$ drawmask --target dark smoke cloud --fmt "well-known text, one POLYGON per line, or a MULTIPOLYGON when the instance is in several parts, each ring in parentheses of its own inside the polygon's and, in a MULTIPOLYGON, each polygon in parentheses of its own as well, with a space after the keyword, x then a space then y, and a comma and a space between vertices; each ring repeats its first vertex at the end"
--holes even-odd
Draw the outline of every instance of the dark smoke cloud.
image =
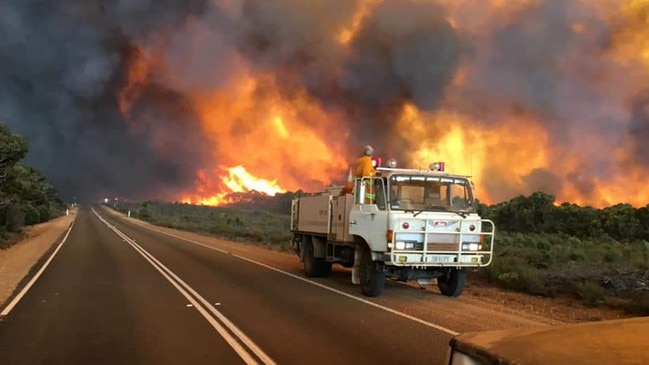
POLYGON ((117 194, 128 197, 156 197, 189 186, 193 180, 196 169, 204 164, 206 141, 201 137, 198 120, 183 96, 152 77, 133 107, 132 115, 137 123, 125 119, 119 111, 117 101, 119 93, 125 83, 130 50, 148 39, 180 27, 188 17, 200 15, 206 6, 203 0, 61 1, 0 1, 0 121, 28 139, 30 150, 26 162, 40 169, 51 179, 65 198, 95 199, 104 194, 117 194))
POLYGON ((585 174, 582 170, 570 172, 567 176, 567 180, 575 186, 582 195, 584 197, 587 199, 593 198, 596 193, 596 187, 591 177, 591 176, 585 174))
POLYGON ((648 90, 634 98, 631 103, 631 119, 628 132, 632 153, 631 155, 634 162, 645 168, 649 167, 649 137, 649 90, 648 90))
MULTIPOLYGON (((553 166, 569 157, 583 162, 578 170, 557 177, 572 185, 586 196, 592 192, 596 180, 618 175, 622 172, 611 154, 612 150, 624 144, 628 137, 619 125, 628 125, 624 101, 633 91, 630 87, 638 75, 637 68, 616 62, 609 53, 613 47, 613 25, 602 17, 598 8, 591 3, 582 1, 542 0, 531 2, 494 15, 488 22, 496 27, 473 29, 474 40, 479 46, 467 63, 469 71, 465 82, 449 92, 453 97, 448 106, 468 115, 480 123, 497 126, 505 120, 540 123, 549 138, 539 138, 538 150, 546 153, 553 166)), ((529 192, 539 189, 547 179, 534 173, 521 178, 529 192)), ((495 184, 507 187, 507 180, 495 184)))
POLYGON ((316 74, 324 74, 327 78, 332 77, 335 68, 340 61, 342 50, 334 36, 336 30, 351 23, 358 0, 345 0, 337 2, 334 7, 328 0, 316 0, 307 2, 296 0, 265 1, 261 0, 243 0, 239 18, 225 24, 229 27, 223 31, 232 33, 236 48, 252 62, 253 67, 265 71, 278 72, 280 77, 288 79, 292 73, 305 82, 300 84, 322 86, 325 82, 316 74))
MULTIPOLYGON (((637 73, 607 56, 614 42, 613 30, 595 6, 582 1, 540 0, 488 12, 484 0, 465 1, 463 5, 404 0, 387 0, 371 7, 348 45, 341 45, 335 34, 351 24, 362 0, 169 0, 72 1, 0 0, 0 120, 29 139, 31 150, 27 160, 47 174, 65 195, 90 196, 109 193, 138 197, 171 195, 193 184, 195 170, 215 163, 207 160, 208 147, 216 142, 203 137, 198 118, 185 94, 218 89, 226 94, 229 79, 247 73, 271 77, 259 79, 256 92, 261 96, 280 94, 284 102, 292 102, 302 91, 351 130, 350 145, 373 144, 376 150, 401 160, 424 140, 431 145, 449 126, 432 122, 418 141, 403 140, 394 126, 405 102, 427 112, 440 108, 469 116, 484 129, 511 120, 536 120, 548 131, 551 146, 538 146, 553 161, 568 156, 583 162, 578 171, 563 177, 552 171, 536 170, 527 176, 517 176, 530 192, 537 189, 561 190, 560 181, 592 194, 595 178, 617 173, 610 150, 627 142, 633 149, 630 164, 644 164, 649 154, 642 138, 647 138, 647 97, 635 96, 629 87, 637 73), (118 99, 127 79, 128 67, 149 51, 155 53, 171 73, 147 75, 126 118, 119 110, 118 99), (583 149, 589 135, 610 137, 604 145, 583 149), (455 27, 447 20, 446 10, 455 6, 466 8, 454 13, 455 27), (450 83, 461 65, 465 73, 461 84, 450 83), (632 100, 632 118, 629 130, 629 108, 626 100, 632 100)), ((490 175, 487 190, 503 195, 519 188, 518 182, 490 175)), ((233 128, 232 134, 239 137, 256 126, 256 120, 240 120, 233 128)), ((266 108, 268 104, 260 103, 252 108, 266 108)), ((307 113, 299 119, 311 123, 307 113)))
POLYGON ((350 96, 355 96, 354 100, 368 108, 376 108, 384 105, 399 106, 405 101, 411 102, 421 109, 430 110, 436 107, 443 96, 444 87, 449 83, 459 63, 460 41, 441 8, 432 4, 411 2, 402 0, 391 0, 380 3, 363 23, 358 35, 352 41, 351 56, 345 61, 343 74, 340 80, 341 87, 350 96))
POLYGON ((522 177, 522 180, 530 189, 529 193, 540 191, 555 195, 561 192, 563 187, 561 178, 551 171, 544 169, 536 168, 527 175, 522 177))
MULTIPOLYGON (((113 192, 129 196, 158 195, 180 190, 192 183, 195 171, 204 165, 206 141, 201 137, 198 119, 181 92, 218 89, 238 66, 234 60, 243 57, 247 70, 275 75, 272 82, 259 84, 259 95, 278 91, 289 101, 303 89, 326 109, 341 116, 352 131, 352 142, 361 145, 369 142, 382 151, 407 151, 407 140, 395 140, 394 123, 404 101, 431 111, 437 106, 459 63, 460 42, 440 6, 405 0, 388 0, 373 8, 348 46, 342 46, 335 36, 338 30, 350 25, 360 2, 356 0, 338 1, 333 7, 331 1, 267 0, 220 1, 136 0, 131 1, 51 2, 27 1, 5 7, 0 18, 2 60, 0 78, 5 88, 1 91, 0 118, 29 139, 32 149, 28 160, 46 173, 66 195, 90 195, 100 192, 113 192), (173 68, 172 76, 147 75, 127 118, 119 112, 117 101, 126 81, 128 67, 138 56, 132 49, 156 50, 163 43, 164 61, 173 68)), ((237 122, 238 131, 253 127, 254 121, 237 122)))
POLYGON ((608 73, 612 63, 600 56, 607 44, 610 29, 598 16, 594 8, 577 2, 568 2, 560 0, 542 0, 514 10, 493 21, 499 25, 483 34, 476 34, 476 41, 482 44, 481 50, 470 63, 473 71, 464 87, 475 96, 463 94, 465 111, 481 116, 484 121, 497 123, 504 115, 500 112, 522 111, 538 115, 557 137, 565 131, 565 123, 573 123, 572 118, 582 114, 585 108, 606 97, 598 93, 596 81, 608 73), (584 31, 577 29, 574 25, 579 25, 584 31))
POLYGON ((342 46, 334 36, 335 30, 351 24, 358 1, 342 1, 333 6, 331 2, 322 0, 305 2, 300 0, 277 1, 249 0, 244 1, 240 19, 235 20, 239 31, 234 38, 235 45, 257 69, 273 71, 278 79, 277 83, 287 96, 303 87, 324 106, 331 109, 343 109, 346 121, 356 139, 352 142, 361 145, 369 141, 383 151, 408 151, 407 141, 395 139, 394 124, 404 102, 409 102, 424 110, 432 110, 438 105, 459 64, 461 49, 460 41, 441 7, 432 4, 403 0, 388 0, 371 9, 349 46, 342 46))
MULTIPOLYGON (((455 31, 446 18, 443 9, 433 4, 394 0, 379 4, 363 23, 358 35, 352 40, 350 57, 344 62, 344 70, 339 82, 344 94, 353 105, 361 105, 363 109, 359 111, 361 123, 356 126, 357 135, 361 136, 368 131, 373 131, 371 136, 378 140, 379 147, 401 160, 405 159, 407 153, 411 151, 411 145, 419 145, 422 141, 411 141, 401 138, 394 138, 400 133, 395 133, 395 120, 404 102, 412 103, 421 110, 433 110, 438 106, 444 95, 445 88, 450 82, 459 64, 460 54, 463 47, 455 31)), ((431 125, 429 129, 432 133, 422 137, 431 141, 435 139, 436 127, 431 125)))

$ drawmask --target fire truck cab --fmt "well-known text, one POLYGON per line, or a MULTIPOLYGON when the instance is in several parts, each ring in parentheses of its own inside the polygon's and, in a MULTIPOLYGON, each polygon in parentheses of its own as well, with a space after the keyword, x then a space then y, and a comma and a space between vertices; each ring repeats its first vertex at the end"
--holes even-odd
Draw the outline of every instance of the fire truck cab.
POLYGON ((293 199, 291 215, 292 246, 304 264, 305 274, 309 277, 328 276, 334 263, 352 268, 352 283, 361 285, 363 293, 368 296, 379 296, 383 290, 386 278, 402 281, 416 281, 421 285, 436 282, 442 294, 455 297, 460 296, 465 286, 467 269, 488 266, 492 261, 495 227, 492 221, 480 218, 476 212, 472 184, 467 176, 448 174, 442 162, 433 163, 428 170, 396 168, 396 161, 392 160, 384 167, 378 161, 375 175, 354 179, 351 191, 342 187, 330 187, 319 193, 302 195, 293 199))

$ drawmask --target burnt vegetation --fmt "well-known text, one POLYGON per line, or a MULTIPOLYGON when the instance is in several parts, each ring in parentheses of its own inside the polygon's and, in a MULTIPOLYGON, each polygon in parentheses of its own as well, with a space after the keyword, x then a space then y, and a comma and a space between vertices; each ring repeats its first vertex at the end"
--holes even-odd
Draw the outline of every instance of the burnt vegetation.
MULTIPOLYGON (((548 297, 569 296, 592 306, 606 306, 623 309, 632 314, 649 315, 649 206, 637 208, 627 204, 621 204, 601 209, 580 206, 569 203, 557 204, 553 195, 537 192, 527 196, 518 196, 506 202, 493 205, 478 204, 480 216, 495 221, 497 229, 495 244, 495 257, 491 266, 471 273, 471 282, 486 282, 510 290, 548 297)), ((202 233, 233 240, 256 244, 284 251, 290 250, 290 202, 295 193, 288 193, 271 196, 256 192, 230 194, 228 206, 215 207, 153 201, 110 203, 124 213, 130 211, 132 216, 159 225, 202 233)))

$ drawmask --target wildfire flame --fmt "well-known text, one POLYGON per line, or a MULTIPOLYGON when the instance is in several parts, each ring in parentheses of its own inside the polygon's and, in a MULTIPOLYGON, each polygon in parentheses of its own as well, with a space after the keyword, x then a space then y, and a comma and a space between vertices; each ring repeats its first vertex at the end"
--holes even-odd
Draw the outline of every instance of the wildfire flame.
MULTIPOLYGON (((313 191, 344 181, 349 168, 364 144, 370 143, 384 160, 397 156, 402 167, 424 167, 433 161, 445 161, 449 172, 472 175, 480 201, 494 203, 539 190, 555 194, 559 200, 600 207, 624 201, 641 207, 648 203, 649 152, 639 136, 649 136, 649 97, 643 98, 649 76, 649 4, 645 1, 598 1, 469 0, 453 2, 435 14, 433 6, 420 8, 435 21, 412 25, 399 12, 418 15, 418 3, 401 0, 368 0, 336 13, 335 22, 317 11, 299 2, 247 2, 242 11, 232 1, 216 1, 219 10, 259 31, 231 36, 196 22, 187 25, 182 36, 195 41, 184 56, 190 65, 178 70, 169 60, 156 60, 156 64, 165 64, 165 78, 188 94, 213 144, 207 147, 215 164, 197 172, 195 191, 178 193, 182 201, 213 205, 225 204, 228 192, 258 191, 269 195, 298 189, 313 191), (213 56, 203 49, 209 45, 217 48, 220 62, 207 70, 228 69, 216 81, 202 80, 198 83, 191 70, 191 60, 213 56), (290 18, 272 18, 273 10, 290 18), (383 72, 365 73, 372 66, 383 72), (440 90, 429 90, 438 81, 440 90), (318 20, 328 21, 316 27, 318 20), (426 62, 414 62, 421 56, 426 62)), ((134 62, 119 105, 126 115, 148 68, 145 63, 134 62)), ((167 53, 174 51, 172 38, 167 53)), ((148 57, 163 57, 161 51, 148 57)))
MULTIPOLYGON (((254 191, 273 196, 278 193, 283 193, 287 191, 278 186, 276 180, 269 180, 257 178, 248 172, 243 166, 240 165, 226 169, 229 174, 221 178, 221 182, 232 192, 245 192, 254 191)), ((228 196, 229 192, 219 192, 211 196, 209 187, 212 180, 205 171, 199 171, 198 175, 201 182, 200 186, 209 188, 205 190, 199 190, 197 194, 184 196, 180 202, 207 205, 220 205, 228 202, 228 196)))

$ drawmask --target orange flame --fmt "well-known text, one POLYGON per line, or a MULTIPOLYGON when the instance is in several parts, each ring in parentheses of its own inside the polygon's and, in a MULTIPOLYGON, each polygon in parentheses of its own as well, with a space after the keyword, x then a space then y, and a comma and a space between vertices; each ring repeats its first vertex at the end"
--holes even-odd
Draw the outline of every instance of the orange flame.
POLYGON ((130 66, 127 71, 125 86, 121 90, 118 96, 118 103, 120 111, 127 119, 130 119, 131 110, 133 105, 140 95, 143 87, 146 85, 147 80, 150 70, 150 65, 148 61, 138 49, 132 49, 130 53, 130 66))
MULTIPOLYGON (((245 81, 233 87, 227 94, 218 92, 208 95, 198 95, 196 105, 203 118, 205 131, 216 139, 213 155, 223 164, 240 166, 251 180, 259 176, 267 176, 271 178, 259 180, 268 182, 281 181, 269 185, 270 191, 279 192, 302 189, 316 189, 329 184, 348 167, 345 142, 349 132, 341 128, 331 129, 337 122, 336 116, 327 114, 304 94, 296 96, 295 100, 284 100, 278 95, 271 94, 265 100, 254 97, 265 82, 270 82, 272 87, 272 79, 247 77, 245 81)), ((231 191, 245 191, 235 189, 236 185, 224 184, 231 191)), ((255 185, 239 184, 250 191, 255 185)))
POLYGON ((384 0, 367 0, 360 3, 358 9, 354 15, 352 19, 352 23, 350 25, 339 30, 339 32, 337 36, 337 40, 342 44, 348 44, 353 38, 360 28, 362 21, 367 15, 372 7, 384 0))
MULTIPOLYGON (((256 191, 268 195, 273 196, 278 193, 283 193, 287 191, 278 186, 276 180, 269 180, 257 178, 248 172, 243 166, 240 165, 226 169, 229 175, 221 178, 223 186, 222 190, 226 187, 232 192, 243 192, 256 191)), ((209 178, 205 170, 198 173, 200 182, 197 187, 197 194, 193 194, 185 195, 180 201, 186 203, 209 205, 220 205, 228 202, 228 192, 221 191, 213 195, 209 196, 212 189, 211 183, 213 179, 209 178)))
MULTIPOLYGON (((602 158, 601 147, 610 145, 607 134, 590 133, 595 129, 571 129, 570 125, 551 125, 543 111, 502 100, 489 90, 479 97, 478 109, 487 105, 497 121, 485 121, 479 114, 462 113, 462 107, 474 102, 473 95, 462 88, 484 71, 471 62, 468 56, 459 66, 438 108, 433 111, 420 110, 411 102, 402 102, 392 130, 394 143, 389 146, 375 146, 376 154, 388 159, 387 152, 396 150, 409 160, 398 162, 402 167, 424 167, 434 161, 445 161, 449 172, 473 175, 480 201, 494 203, 537 190, 548 191, 557 195, 558 200, 600 206, 624 202, 644 207, 649 199, 649 190, 644 187, 649 175, 649 169, 632 162, 633 152, 621 144, 602 158), (600 161, 593 158, 607 159, 608 170, 588 177, 588 184, 578 172, 596 170, 600 161), (571 143, 557 143, 559 134, 571 143)), ((241 54, 232 57, 233 71, 213 89, 198 88, 188 91, 202 121, 205 132, 214 142, 210 149, 215 165, 198 172, 195 191, 183 193, 181 201, 213 205, 226 204, 228 192, 260 191, 270 195, 280 192, 301 190, 314 191, 333 183, 343 183, 353 157, 360 148, 356 141, 371 142, 372 130, 361 136, 354 136, 348 119, 352 114, 323 103, 309 93, 305 85, 280 85, 278 73, 291 71, 254 68, 241 54)), ((613 85, 607 77, 571 61, 580 52, 576 50, 565 60, 547 60, 558 73, 568 79, 576 72, 591 72, 592 76, 578 86, 590 89, 593 94, 617 97, 613 103, 626 102, 615 93, 623 89, 629 96, 649 85, 649 20, 646 1, 632 0, 620 1, 608 0, 594 5, 602 22, 610 26, 610 44, 597 55, 606 59, 602 66, 633 67, 635 79, 629 78, 624 85, 613 85)), ((491 46, 487 34, 494 29, 500 30, 523 9, 540 2, 531 0, 462 0, 445 6, 454 29, 463 36, 473 33, 475 42, 473 52, 479 56, 491 46)), ((360 1, 350 23, 331 30, 331 39, 342 48, 342 52, 331 52, 332 62, 351 45, 368 15, 382 0, 360 1)), ((120 95, 120 109, 127 116, 149 69, 146 61, 133 62, 128 75, 129 82, 120 95)), ((567 27, 575 37, 593 37, 594 27, 587 22, 575 22, 567 27)), ((592 121, 569 120, 583 126, 592 121)), ((570 114, 568 119, 580 119, 570 114)), ((626 125, 613 126, 623 129, 626 125)))

